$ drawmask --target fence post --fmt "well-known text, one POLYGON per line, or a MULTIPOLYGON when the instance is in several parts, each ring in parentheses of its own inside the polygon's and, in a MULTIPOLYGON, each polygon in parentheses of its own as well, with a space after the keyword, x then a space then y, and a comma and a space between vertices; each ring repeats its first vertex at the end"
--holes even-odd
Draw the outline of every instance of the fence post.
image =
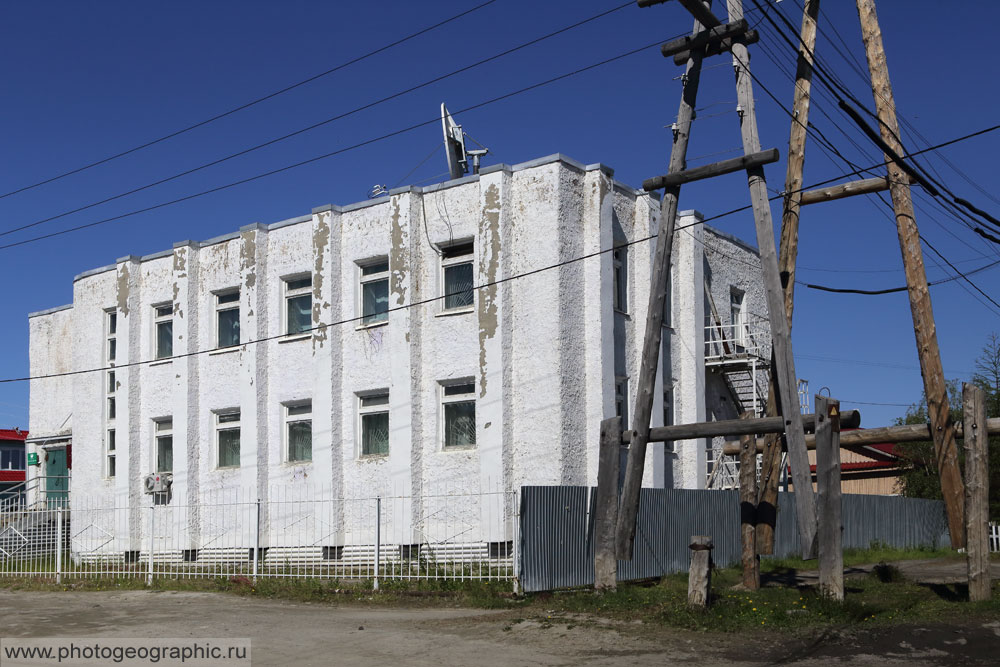
POLYGON ((154 560, 154 541, 155 519, 155 501, 156 493, 151 495, 149 530, 148 559, 147 586, 151 586, 153 582, 154 560))
POLYGON ((966 547, 969 600, 974 601, 990 600, 991 584, 989 555, 988 514, 988 488, 989 484, 988 463, 988 433, 986 427, 985 395, 982 389, 966 382, 963 386, 963 417, 965 460, 965 493, 966 547))
POLYGON ((380 527, 381 529, 381 496, 376 497, 376 521, 375 544, 375 570, 373 584, 373 588, 375 591, 379 590, 380 556, 381 542, 380 527))
POLYGON ((839 401, 822 395, 815 395, 816 424, 816 452, 819 561, 819 587, 822 594, 836 600, 844 600, 842 529, 842 492, 841 481, 839 401))
POLYGON ((711 576, 711 551, 713 547, 712 536, 694 535, 691 539, 691 543, 689 547, 691 551, 690 559, 688 601, 689 606, 704 608, 710 604, 711 576))
POLYGON ((516 489, 509 494, 506 494, 511 505, 509 509, 512 519, 512 558, 513 580, 513 592, 516 596, 520 594, 520 585, 521 569, 520 562, 521 552, 519 543, 520 539, 520 511, 519 492, 516 489))
POLYGON ((260 530, 261 502, 258 497, 255 504, 254 538, 252 572, 252 580, 255 585, 258 578, 260 554, 260 530))
POLYGON ((60 508, 56 510, 56 538, 55 557, 56 583, 60 584, 62 580, 62 558, 63 526, 63 510, 60 508))

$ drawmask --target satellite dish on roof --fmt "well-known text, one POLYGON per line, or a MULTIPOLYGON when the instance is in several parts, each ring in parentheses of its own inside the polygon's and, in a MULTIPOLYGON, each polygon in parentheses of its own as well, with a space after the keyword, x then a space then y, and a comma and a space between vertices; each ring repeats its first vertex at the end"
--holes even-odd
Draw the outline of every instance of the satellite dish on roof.
POLYGON ((468 170, 468 164, 463 131, 461 125, 457 124, 446 107, 444 102, 441 106, 442 127, 446 152, 451 179, 461 178, 468 170))
POLYGON ((469 156, 473 159, 472 173, 479 174, 480 158, 490 152, 473 138, 469 137, 475 143, 480 145, 481 149, 467 151, 465 143, 466 134, 463 130, 461 125, 457 124, 443 102, 441 106, 442 127, 450 175, 451 180, 460 178, 469 172, 469 156))

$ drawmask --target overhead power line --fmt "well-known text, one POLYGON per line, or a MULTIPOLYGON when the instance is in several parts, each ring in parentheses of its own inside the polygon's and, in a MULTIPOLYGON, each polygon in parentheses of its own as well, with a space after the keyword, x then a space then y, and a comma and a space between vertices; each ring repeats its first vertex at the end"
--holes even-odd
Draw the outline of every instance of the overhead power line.
MULTIPOLYGON (((310 164, 400 135, 404 134, 428 125, 440 123, 440 116, 413 124, 348 146, 245 178, 184 196, 124 213, 57 231, 6 244, 0 246, 0 250, 7 249, 90 228, 198 198, 310 164)), ((454 114, 466 113, 583 73, 625 58, 657 46, 665 40, 660 39, 648 44, 574 70, 455 111, 454 114)))
POLYGON ((0 236, 4 236, 31 228, 129 196, 220 164, 311 131, 406 95, 410 93, 479 67, 604 17, 631 5, 631 1, 599 13, 518 45, 459 68, 341 113, 269 140, 174 174, 108 197, 28 223, 23 224, 0 232, 0 236))
POLYGON ((45 185, 101 165, 176 137, 259 104, 353 65, 457 20, 497 2, 497 0, 487 0, 482 3, 434 24, 312 76, 193 124, 112 155, 0 195, 1 199, 45 185))

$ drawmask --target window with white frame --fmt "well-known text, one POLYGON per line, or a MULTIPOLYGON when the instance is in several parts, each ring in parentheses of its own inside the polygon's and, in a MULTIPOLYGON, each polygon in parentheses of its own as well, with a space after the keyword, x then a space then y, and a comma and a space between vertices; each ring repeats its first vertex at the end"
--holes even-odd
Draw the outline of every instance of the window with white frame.
POLYGON ((285 291, 285 334, 292 335, 307 332, 312 328, 312 275, 286 279, 284 283, 285 291))
POLYGON ((106 452, 106 476, 113 479, 116 475, 116 431, 113 427, 106 430, 105 448, 106 452))
MULTIPOLYGON (((105 372, 104 386, 105 390, 105 405, 104 416, 105 426, 104 451, 105 455, 104 470, 106 477, 113 478, 116 474, 116 432, 114 426, 116 411, 116 392, 117 388, 116 371, 112 368, 105 372)), ((117 346, 117 311, 108 309, 105 313, 105 334, 104 359, 107 366, 114 367, 116 362, 117 346)))
POLYGON ((172 304, 154 306, 154 330, 155 358, 160 359, 168 358, 173 356, 173 333, 172 322, 173 308, 172 304))
POLYGON ((624 377, 617 377, 615 383, 615 406, 616 416, 620 418, 623 429, 628 429, 628 416, 627 412, 628 404, 628 379, 624 377))
POLYGON ((443 445, 444 449, 472 447, 476 446, 476 418, 475 385, 472 380, 453 382, 441 385, 442 400, 442 417, 443 445))
POLYGON ((117 345, 117 313, 114 311, 108 311, 106 314, 106 330, 105 361, 112 365, 116 361, 117 345))
POLYGON ((361 305, 362 325, 373 325, 388 322, 389 288, 389 265, 386 257, 360 266, 360 301, 361 305))
POLYGON ((627 312, 628 307, 627 292, 627 273, 628 269, 627 260, 627 246, 620 246, 613 249, 612 255, 613 265, 613 306, 615 310, 622 312, 627 312))
POLYGON ((23 445, 0 445, 0 470, 13 471, 21 471, 25 470, 25 451, 23 445))
POLYGON ((220 468, 235 468, 240 466, 240 410, 221 410, 215 413, 215 445, 217 454, 216 465, 220 468))
POLYGON ((240 291, 236 289, 215 294, 216 302, 217 334, 217 347, 222 348, 240 345, 240 291))
POLYGON ((455 311, 471 309, 474 301, 473 293, 474 281, 474 241, 468 241, 450 245, 442 249, 442 282, 444 298, 443 311, 455 311))
POLYGON ((154 420, 154 443, 155 465, 155 472, 159 473, 168 472, 172 472, 173 456, 172 418, 168 418, 154 420))
POLYGON ((361 456, 386 455, 389 450, 389 397, 388 390, 359 394, 359 410, 360 452, 361 456))
POLYGON ((740 346, 746 346, 746 334, 747 330, 746 319, 746 315, 744 305, 744 292, 734 287, 730 291, 730 297, 731 323, 733 332, 732 339, 735 345, 740 346))
POLYGON ((312 460, 312 435, 311 401, 284 405, 285 419, 286 459, 289 462, 307 462, 312 460))

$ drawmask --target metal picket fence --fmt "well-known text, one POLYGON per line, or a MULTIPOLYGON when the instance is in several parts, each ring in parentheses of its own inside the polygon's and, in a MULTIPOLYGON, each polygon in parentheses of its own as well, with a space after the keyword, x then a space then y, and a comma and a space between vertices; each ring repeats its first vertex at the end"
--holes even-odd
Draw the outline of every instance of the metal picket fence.
POLYGON ((210 577, 356 579, 369 580, 375 589, 383 579, 514 580, 518 524, 516 494, 499 488, 473 491, 426 485, 420 495, 384 493, 335 494, 323 489, 274 487, 263 497, 237 489, 203 492, 194 503, 164 494, 113 498, 72 494, 73 499, 14 509, 0 514, 0 577, 40 577, 61 580, 85 578, 141 578, 150 583, 157 578, 187 578, 210 577))
POLYGON ((989 548, 990 552, 1000 552, 1000 524, 993 522, 989 523, 989 548))

